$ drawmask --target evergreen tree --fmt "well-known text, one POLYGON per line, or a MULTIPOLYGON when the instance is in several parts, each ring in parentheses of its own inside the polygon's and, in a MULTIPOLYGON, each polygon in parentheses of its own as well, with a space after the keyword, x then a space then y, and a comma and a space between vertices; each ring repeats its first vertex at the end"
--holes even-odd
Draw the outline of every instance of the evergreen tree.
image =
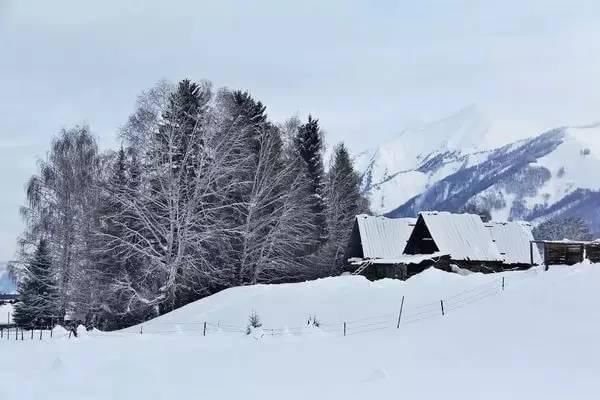
POLYGON ((295 142, 297 151, 299 155, 304 162, 307 176, 310 182, 310 199, 312 206, 313 217, 317 232, 317 238, 322 242, 326 239, 327 235, 326 222, 324 216, 325 208, 324 189, 324 180, 325 176, 323 162, 323 153, 324 149, 322 133, 319 126, 318 120, 309 115, 307 123, 299 126, 295 142))
POLYGON ((338 273, 344 263, 344 253, 349 240, 356 214, 368 212, 368 203, 365 197, 360 192, 360 177, 354 169, 353 163, 345 144, 341 143, 335 147, 331 166, 328 172, 327 187, 327 209, 326 213, 329 235, 326 250, 326 261, 330 269, 330 273, 338 273))
POLYGON ((205 143, 201 133, 202 116, 206 110, 210 95, 210 90, 201 88, 197 83, 186 80, 180 82, 175 92, 170 95, 167 108, 163 113, 156 140, 158 146, 154 149, 160 152, 157 156, 163 159, 164 163, 170 163, 174 173, 178 173, 181 168, 185 168, 192 174, 198 159, 184 159, 188 149, 193 149, 192 154, 198 154, 205 143))
POLYGON ((19 302, 15 304, 14 320, 17 325, 25 327, 45 327, 50 325, 52 320, 56 320, 58 311, 57 302, 57 290, 56 283, 51 273, 51 260, 49 248, 45 239, 41 239, 32 260, 28 264, 25 270, 24 276, 18 287, 19 302))
POLYGON ((236 128, 242 130, 247 138, 250 147, 255 154, 259 153, 260 141, 260 137, 265 131, 264 127, 267 125, 267 120, 266 107, 260 101, 256 101, 247 91, 240 91, 238 90, 231 93, 231 112, 234 117, 233 123, 236 128))
MULTIPOLYGON (((151 167, 151 200, 147 206, 153 211, 164 231, 169 232, 166 243, 160 243, 154 239, 155 252, 164 255, 166 263, 173 263, 172 258, 181 258, 181 248, 186 246, 182 244, 180 231, 182 220, 190 208, 191 198, 195 196, 197 181, 208 161, 206 155, 205 119, 212 93, 208 85, 202 86, 186 79, 179 83, 176 90, 169 96, 168 103, 162 115, 162 119, 158 127, 155 143, 151 146, 149 160, 151 167)), ((164 313, 185 304, 194 299, 193 295, 194 289, 184 282, 185 264, 180 262, 174 269, 174 277, 175 283, 161 307, 164 313)))

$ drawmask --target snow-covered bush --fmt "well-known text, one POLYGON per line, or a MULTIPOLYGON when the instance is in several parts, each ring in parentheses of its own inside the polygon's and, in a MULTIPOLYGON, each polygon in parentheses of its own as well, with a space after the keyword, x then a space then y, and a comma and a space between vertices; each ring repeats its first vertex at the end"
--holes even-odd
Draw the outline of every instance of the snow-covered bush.
POLYGON ((320 327, 320 321, 318 320, 316 315, 311 315, 313 316, 309 316, 307 324, 307 326, 319 327, 320 327))
POLYGON ((250 335, 255 329, 263 327, 259 317, 257 313, 253 311, 249 317, 249 320, 248 325, 246 331, 246 335, 250 335))

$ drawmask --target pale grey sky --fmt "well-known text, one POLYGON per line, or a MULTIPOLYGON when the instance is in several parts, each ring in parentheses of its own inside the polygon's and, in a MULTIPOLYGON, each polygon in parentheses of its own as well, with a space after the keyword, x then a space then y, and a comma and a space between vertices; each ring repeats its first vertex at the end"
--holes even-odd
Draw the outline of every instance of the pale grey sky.
POLYGON ((295 114, 312 113, 320 119, 331 143, 344 139, 355 151, 376 145, 416 120, 435 120, 470 104, 477 104, 491 118, 494 134, 504 138, 531 135, 556 126, 600 121, 598 78, 600 71, 600 2, 591 0, 415 0, 407 1, 309 0, 290 2, 280 0, 250 1, 62 1, 0 0, 0 163, 3 193, 0 199, 0 260, 14 257, 15 239, 22 229, 17 207, 24 201, 23 186, 29 175, 35 171, 35 160, 43 155, 51 138, 61 128, 86 121, 101 138, 102 146, 115 144, 115 132, 130 113, 138 93, 163 78, 175 81, 184 77, 212 80, 215 85, 246 89, 267 105, 272 119, 281 120, 295 114))

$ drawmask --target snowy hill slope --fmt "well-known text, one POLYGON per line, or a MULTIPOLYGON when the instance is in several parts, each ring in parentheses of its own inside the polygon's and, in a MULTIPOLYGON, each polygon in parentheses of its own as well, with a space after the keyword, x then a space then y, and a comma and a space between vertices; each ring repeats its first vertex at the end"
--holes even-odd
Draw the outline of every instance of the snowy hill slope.
POLYGON ((443 125, 448 136, 439 147, 436 135, 429 134, 403 141, 404 134, 396 142, 382 146, 385 151, 379 150, 372 154, 365 168, 364 180, 365 190, 369 193, 373 210, 393 217, 412 216, 422 210, 437 210, 458 211, 468 203, 476 204, 491 211, 493 217, 498 220, 521 219, 538 222, 558 214, 577 215, 583 216, 590 221, 595 232, 600 232, 600 215, 594 206, 600 198, 600 126, 568 127, 552 130, 535 137, 508 144, 494 149, 479 148, 472 143, 476 140, 468 140, 463 148, 447 145, 455 134, 459 138, 455 143, 463 143, 462 138, 479 136, 484 143, 485 132, 476 121, 482 118, 470 111, 452 117, 464 121, 461 130, 455 127, 461 125, 456 122, 449 124, 444 120, 433 125, 443 125), (416 157, 400 167, 388 153, 403 153, 414 150, 416 157), (412 146, 417 140, 422 143, 416 147, 412 146), (465 134, 464 129, 471 130, 471 135, 465 134))
POLYGON ((600 347, 596 345, 600 332, 600 309, 596 306, 600 269, 592 265, 499 274, 461 276, 431 271, 404 282, 385 280, 371 284, 358 277, 342 277, 291 285, 260 286, 231 289, 144 324, 144 334, 132 331, 88 335, 78 339, 1 341, 0 396, 7 399, 181 399, 195 398, 328 399, 400 398, 419 399, 576 399, 580 400, 595 399, 600 391, 600 347), (264 337, 260 340, 238 333, 210 331, 205 338, 199 330, 179 331, 174 325, 210 319, 239 323, 252 308, 261 315, 266 325, 282 327, 304 320, 307 309, 329 322, 396 311, 401 295, 406 295, 405 308, 406 316, 399 329, 395 329, 395 318, 388 322, 388 329, 363 328, 343 337, 339 330, 317 329, 321 334, 293 334, 264 337), (436 315, 426 313, 420 302, 436 299, 436 315), (439 312, 439 297, 444 297, 447 312, 443 318, 439 312), (506 281, 506 291, 497 290, 497 281, 503 275, 506 281))
MULTIPOLYGON (((343 333, 343 324, 345 320, 349 331, 365 329, 362 325, 374 323, 389 326, 395 325, 402 296, 406 296, 414 306, 428 304, 429 309, 423 308, 419 310, 439 314, 439 297, 450 296, 462 291, 473 289, 478 290, 484 285, 484 289, 500 289, 499 275, 478 275, 477 279, 466 279, 459 275, 446 273, 436 269, 430 269, 405 282, 398 280, 384 280, 371 282, 360 276, 349 276, 321 279, 300 284, 261 285, 231 288, 193 303, 160 317, 142 324, 144 332, 159 332, 167 328, 182 331, 198 329, 195 325, 208 321, 213 329, 218 324, 222 326, 244 329, 252 312, 256 312, 267 329, 289 329, 292 334, 304 327, 309 316, 315 315, 325 330, 339 333, 343 333)), ((126 331, 139 332, 140 326, 125 329, 126 331)), ((406 316, 411 314, 408 310, 406 316)))

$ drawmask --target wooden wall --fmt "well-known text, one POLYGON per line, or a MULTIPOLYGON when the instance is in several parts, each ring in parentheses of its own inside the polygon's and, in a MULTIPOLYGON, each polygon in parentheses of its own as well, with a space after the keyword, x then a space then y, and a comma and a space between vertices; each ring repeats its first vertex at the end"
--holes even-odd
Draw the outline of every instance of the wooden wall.
POLYGON ((546 243, 544 245, 544 265, 573 265, 582 262, 584 258, 584 244, 572 243, 546 243))
POLYGON ((585 246, 586 250, 586 258, 590 260, 590 262, 595 263, 600 263, 600 243, 590 243, 585 246))

